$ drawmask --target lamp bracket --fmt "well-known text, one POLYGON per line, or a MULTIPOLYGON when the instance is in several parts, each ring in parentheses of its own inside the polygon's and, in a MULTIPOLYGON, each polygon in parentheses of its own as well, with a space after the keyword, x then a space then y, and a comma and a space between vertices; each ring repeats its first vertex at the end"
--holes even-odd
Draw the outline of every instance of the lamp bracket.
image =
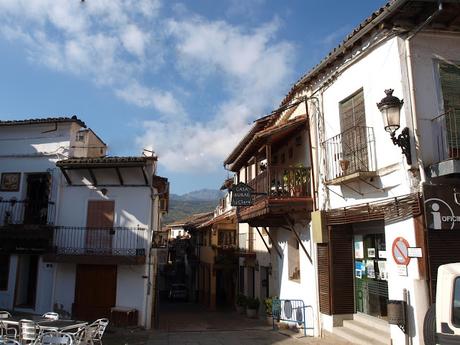
POLYGON ((395 132, 390 133, 393 144, 400 147, 402 151, 402 152, 406 157, 406 161, 408 165, 412 165, 411 153, 411 149, 409 132, 409 128, 405 127, 400 134, 396 137, 395 132))

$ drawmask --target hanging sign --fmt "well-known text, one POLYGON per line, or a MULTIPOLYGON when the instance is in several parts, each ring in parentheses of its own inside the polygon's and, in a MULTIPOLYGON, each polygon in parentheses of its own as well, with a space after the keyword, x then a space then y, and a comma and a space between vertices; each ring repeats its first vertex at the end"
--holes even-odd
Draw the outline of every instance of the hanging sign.
POLYGON ((460 230, 460 185, 447 185, 437 184, 439 185, 423 184, 423 194, 425 210, 425 217, 428 230, 460 230))
POLYGON ((410 261, 410 256, 409 258, 408 252, 409 244, 407 240, 402 237, 397 237, 394 241, 392 247, 392 253, 394 261, 399 265, 408 265, 410 261))
POLYGON ((239 182, 239 183, 233 186, 232 189, 232 193, 231 206, 249 206, 253 205, 253 189, 249 186, 243 182, 239 182))

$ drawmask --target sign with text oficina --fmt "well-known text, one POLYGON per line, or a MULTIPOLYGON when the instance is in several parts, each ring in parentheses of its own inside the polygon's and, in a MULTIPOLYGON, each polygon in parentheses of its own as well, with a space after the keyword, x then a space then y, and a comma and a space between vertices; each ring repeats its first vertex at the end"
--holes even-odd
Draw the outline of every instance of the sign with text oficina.
POLYGON ((439 184, 435 185, 427 184, 423 184, 423 193, 425 213, 427 228, 430 230, 460 230, 460 185, 455 185, 439 184))
POLYGON ((250 206, 253 204, 253 200, 252 195, 253 189, 249 186, 243 182, 239 182, 239 183, 233 186, 232 189, 232 194, 231 205, 234 206, 250 206))

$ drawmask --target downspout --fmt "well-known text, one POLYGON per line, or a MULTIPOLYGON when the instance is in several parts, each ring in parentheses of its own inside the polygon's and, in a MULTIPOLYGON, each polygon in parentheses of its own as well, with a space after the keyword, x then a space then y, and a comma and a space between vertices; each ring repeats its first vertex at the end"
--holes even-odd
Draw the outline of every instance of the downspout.
POLYGON ((443 3, 439 0, 438 3, 438 9, 421 24, 418 27, 411 31, 405 40, 405 50, 406 64, 407 74, 409 89, 410 99, 411 121, 413 130, 416 154, 418 167, 420 175, 420 182, 422 183, 426 181, 426 176, 420 151, 420 143, 419 139, 418 126, 416 116, 416 102, 415 89, 413 77, 412 56, 410 45, 410 40, 413 38, 427 25, 443 10, 443 3))

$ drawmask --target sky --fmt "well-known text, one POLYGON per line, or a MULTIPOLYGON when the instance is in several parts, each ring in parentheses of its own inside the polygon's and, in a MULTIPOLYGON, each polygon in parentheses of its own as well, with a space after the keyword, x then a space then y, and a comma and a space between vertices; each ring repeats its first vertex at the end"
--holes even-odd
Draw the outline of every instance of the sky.
POLYGON ((180 194, 204 188, 218 189, 229 173, 223 169, 223 161, 247 131, 254 120, 276 109, 294 83, 315 65, 364 19, 384 4, 386 0, 182 0, 0 0, 0 120, 8 120, 77 115, 107 143, 112 156, 141 155, 143 148, 154 150, 159 158, 159 174, 169 178, 172 192, 180 194))

